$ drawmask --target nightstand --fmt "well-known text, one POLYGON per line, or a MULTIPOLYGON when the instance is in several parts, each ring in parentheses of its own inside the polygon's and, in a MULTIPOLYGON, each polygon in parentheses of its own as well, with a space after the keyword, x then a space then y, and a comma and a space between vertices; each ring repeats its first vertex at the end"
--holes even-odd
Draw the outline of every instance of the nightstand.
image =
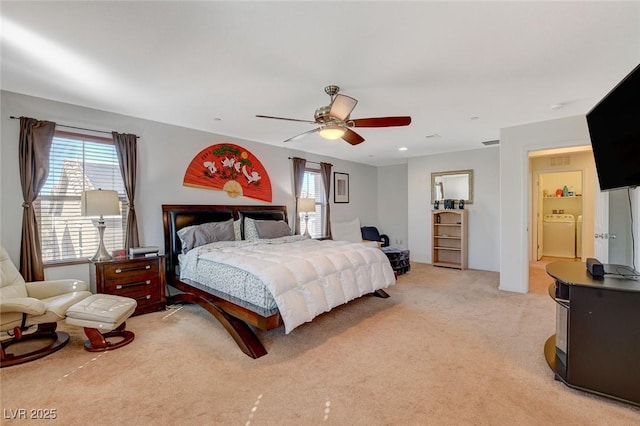
POLYGON ((138 305, 133 315, 137 315, 162 310, 166 308, 165 289, 165 277, 164 256, 159 255, 152 257, 123 257, 105 261, 92 262, 91 275, 91 288, 93 292, 117 295, 135 299, 138 305))

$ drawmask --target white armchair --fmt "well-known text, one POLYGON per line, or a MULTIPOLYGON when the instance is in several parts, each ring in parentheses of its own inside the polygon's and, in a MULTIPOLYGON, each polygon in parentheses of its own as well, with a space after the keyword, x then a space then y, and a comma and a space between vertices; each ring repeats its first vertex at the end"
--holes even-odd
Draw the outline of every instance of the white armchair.
POLYGON ((80 280, 54 280, 26 283, 10 259, 4 247, 0 247, 0 329, 2 333, 1 356, 1 367, 19 364, 40 358, 59 350, 68 343, 69 335, 63 332, 56 332, 57 322, 64 319, 69 307, 91 295, 85 282, 80 280), (36 349, 27 344, 21 346, 21 343, 32 339, 44 339, 44 346, 36 349), (37 326, 36 330, 30 333, 25 333, 31 326, 37 326), (7 351, 12 345, 11 352, 7 351))

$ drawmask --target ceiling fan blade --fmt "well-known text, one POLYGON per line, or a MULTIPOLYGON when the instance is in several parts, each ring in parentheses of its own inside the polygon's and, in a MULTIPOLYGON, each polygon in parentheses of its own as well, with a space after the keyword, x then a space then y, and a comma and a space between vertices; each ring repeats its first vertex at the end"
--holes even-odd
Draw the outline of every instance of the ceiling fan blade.
POLYGON ((354 127, 383 127, 406 126, 411 123, 411 116, 398 116, 396 117, 383 117, 365 118, 349 120, 348 124, 354 127))
POLYGON ((316 122, 314 121, 298 119, 280 117, 272 116, 260 115, 256 115, 256 117, 261 118, 273 119, 300 122, 308 123, 312 124, 316 124, 316 122))
POLYGON ((364 141, 365 139, 361 136, 355 132, 349 129, 346 129, 345 133, 342 137, 342 139, 352 145, 356 145, 364 141))
POLYGON ((316 128, 311 130, 310 130, 297 135, 290 138, 284 141, 285 142, 290 142, 301 138, 307 135, 312 133, 317 132, 321 129, 320 128, 316 128))
POLYGON ((330 110, 329 115, 341 121, 345 121, 353 110, 358 102, 357 100, 351 97, 341 94, 337 94, 333 100, 331 106, 330 110))

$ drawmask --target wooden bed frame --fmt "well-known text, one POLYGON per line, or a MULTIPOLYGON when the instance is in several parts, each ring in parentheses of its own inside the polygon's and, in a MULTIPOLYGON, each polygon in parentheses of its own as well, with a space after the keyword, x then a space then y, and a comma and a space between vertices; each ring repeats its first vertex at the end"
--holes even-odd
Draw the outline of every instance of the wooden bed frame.
MULTIPOLYGON (((269 310, 257 306, 224 293, 216 291, 190 280, 181 280, 179 276, 179 265, 178 256, 181 252, 181 243, 176 232, 183 227, 210 222, 225 221, 231 219, 242 220, 246 217, 261 220, 283 220, 288 223, 286 206, 224 205, 162 205, 165 248, 166 279, 168 284, 183 293, 167 294, 171 303, 196 303, 213 315, 225 328, 243 352, 254 359, 268 354, 252 327, 262 330, 276 329, 284 324, 277 308, 269 310)), ((380 297, 389 297, 385 290, 378 290, 374 294, 380 297)))

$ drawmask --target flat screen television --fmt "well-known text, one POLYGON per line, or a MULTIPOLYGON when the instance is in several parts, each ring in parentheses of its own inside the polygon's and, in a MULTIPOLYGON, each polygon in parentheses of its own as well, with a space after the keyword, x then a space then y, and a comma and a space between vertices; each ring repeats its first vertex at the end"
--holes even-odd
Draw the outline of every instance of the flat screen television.
POLYGON ((639 65, 616 86, 596 105, 590 110, 586 116, 598 178, 601 190, 608 190, 640 186, 640 65, 639 65))

